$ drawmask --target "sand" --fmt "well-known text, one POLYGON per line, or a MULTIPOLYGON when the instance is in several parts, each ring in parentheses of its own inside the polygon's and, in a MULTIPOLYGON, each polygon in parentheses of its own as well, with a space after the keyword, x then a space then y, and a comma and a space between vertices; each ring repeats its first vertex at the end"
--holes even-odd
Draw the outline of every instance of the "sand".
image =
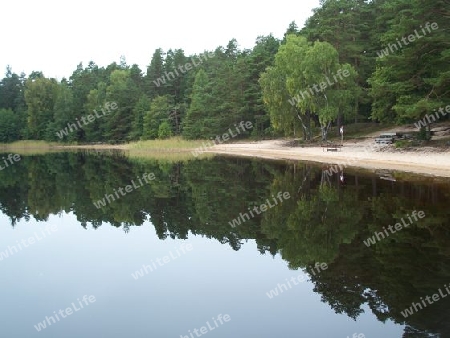
MULTIPOLYGON (((254 142, 232 143, 226 143, 207 148, 206 152, 210 153, 271 159, 309 161, 330 164, 337 164, 349 168, 362 168, 372 170, 386 170, 399 171, 439 177, 450 177, 450 146, 445 149, 440 149, 428 147, 416 148, 412 150, 397 149, 392 145, 377 145, 373 140, 380 132, 369 134, 365 140, 354 140, 344 141, 343 146, 339 152, 326 152, 319 146, 310 147, 288 146, 293 142, 288 140, 270 140, 254 142)), ((96 145, 88 146, 84 145, 72 147, 77 148, 104 150, 105 149, 117 149, 126 150, 128 145, 96 145)), ((398 127, 383 132, 400 131, 406 132, 415 131, 413 127, 398 127)), ((189 152, 193 149, 177 149, 181 152, 189 152)), ((71 148, 71 146, 64 146, 64 148, 71 148)))
POLYGON ((331 164, 339 164, 345 167, 352 167, 369 169, 374 170, 379 169, 383 169, 429 175, 429 176, 450 177, 450 147, 445 150, 440 150, 433 148, 421 148, 418 150, 405 150, 395 149, 393 145, 376 145, 372 138, 367 140, 358 142, 352 141, 344 142, 343 146, 339 152, 328 152, 323 150, 321 146, 309 147, 295 147, 289 146, 290 142, 281 140, 275 140, 246 143, 232 143, 216 145, 208 149, 209 152, 239 156, 246 156, 270 159, 281 159, 310 161, 331 164))

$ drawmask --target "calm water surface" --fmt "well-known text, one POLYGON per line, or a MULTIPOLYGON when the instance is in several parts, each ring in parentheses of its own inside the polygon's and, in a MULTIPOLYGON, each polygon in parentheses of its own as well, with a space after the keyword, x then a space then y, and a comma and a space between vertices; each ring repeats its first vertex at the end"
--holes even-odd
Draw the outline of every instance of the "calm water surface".
POLYGON ((1 314, 0 337, 93 337, 338 337, 450 337, 450 301, 445 286, 450 284, 450 181, 383 171, 375 173, 352 171, 328 175, 329 167, 297 162, 280 162, 222 157, 178 163, 128 159, 119 154, 100 154, 79 152, 29 156, 0 171, 0 232, 1 314), (440 291, 442 295, 433 303, 424 301, 440 291), (405 309, 412 310, 405 318, 405 309), (288 192, 289 198, 279 197, 288 192))

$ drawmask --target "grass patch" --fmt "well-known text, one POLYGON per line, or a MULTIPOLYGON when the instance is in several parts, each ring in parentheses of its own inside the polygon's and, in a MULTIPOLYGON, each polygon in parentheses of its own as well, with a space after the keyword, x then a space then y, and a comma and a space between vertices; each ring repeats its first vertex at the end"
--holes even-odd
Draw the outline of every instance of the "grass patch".
POLYGON ((127 149, 132 150, 139 150, 143 151, 148 150, 158 151, 183 150, 190 150, 202 146, 203 143, 209 141, 201 140, 186 140, 179 137, 172 137, 172 138, 161 140, 150 140, 140 141, 133 143, 127 144, 127 149))
POLYGON ((161 140, 148 140, 131 143, 126 146, 126 153, 129 158, 147 160, 152 159, 167 162, 182 162, 196 159, 197 158, 205 158, 214 156, 212 153, 202 153, 196 157, 190 152, 198 147, 201 147, 204 143, 209 144, 208 141, 202 140, 186 140, 179 137, 172 137, 172 138, 161 140))
POLYGON ((397 140, 394 142, 395 148, 399 149, 406 148, 410 147, 412 144, 412 142, 408 140, 397 140))
POLYGON ((50 143, 45 141, 33 140, 23 140, 10 143, 0 143, 0 152, 14 152, 23 155, 31 155, 44 154, 50 152, 63 151, 55 149, 55 146, 61 145, 57 143, 50 143))
POLYGON ((208 141, 202 140, 185 140, 180 137, 174 137, 164 140, 150 140, 131 143, 126 146, 126 152, 128 157, 138 159, 153 159, 161 161, 176 162, 182 162, 196 159, 197 158, 202 158, 214 156, 213 154, 207 153, 203 153, 196 157, 190 152, 194 149, 200 147, 205 143, 209 144, 208 141))
MULTIPOLYGON (((90 151, 114 151, 122 151, 131 158, 139 158, 152 159, 175 162, 190 160, 197 158, 190 152, 196 148, 200 147, 205 143, 210 145, 210 142, 203 140, 185 140, 180 137, 172 137, 172 138, 161 140, 149 140, 120 145, 120 148, 110 144, 103 144, 97 145, 93 144, 79 145, 40 141, 28 140, 24 140, 6 144, 0 143, 0 152, 12 152, 24 155, 36 155, 54 152, 77 151, 81 150, 90 151)), ((196 157, 201 158, 212 156, 212 154, 203 153, 196 157)))
POLYGON ((21 140, 16 142, 8 143, 0 143, 0 148, 3 149, 30 149, 28 148, 39 149, 45 148, 47 149, 59 144, 55 143, 50 143, 45 141, 35 140, 21 140))
POLYGON ((139 151, 125 151, 126 155, 133 160, 156 160, 160 162, 167 162, 171 163, 176 162, 184 162, 192 160, 199 159, 211 158, 215 156, 213 153, 203 153, 197 157, 193 156, 191 152, 186 151, 176 152, 163 152, 157 151, 159 152, 139 151))

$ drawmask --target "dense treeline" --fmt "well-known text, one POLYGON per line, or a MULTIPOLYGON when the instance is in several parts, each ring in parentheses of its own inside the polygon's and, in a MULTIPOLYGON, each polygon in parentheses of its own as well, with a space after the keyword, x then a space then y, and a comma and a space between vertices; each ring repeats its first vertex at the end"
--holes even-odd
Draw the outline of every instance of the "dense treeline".
POLYGON ((92 61, 85 67, 80 63, 70 77, 58 81, 38 71, 17 75, 8 66, 5 77, 0 81, 0 143, 23 139, 39 139, 51 141, 88 142, 122 142, 143 139, 164 138, 179 134, 188 139, 214 137, 222 134, 237 122, 250 120, 255 128, 243 134, 258 137, 278 135, 302 135, 305 140, 320 131, 325 139, 330 126, 366 120, 401 123, 413 122, 450 103, 450 49, 448 41, 450 9, 448 0, 323 0, 300 31, 294 23, 290 24, 282 41, 270 35, 258 37, 252 50, 240 50, 236 40, 232 39, 225 48, 221 46, 212 51, 188 56, 180 49, 164 51, 159 48, 155 51, 145 72, 136 65, 127 65, 125 59, 101 68, 92 61), (95 111, 101 111, 108 102, 115 102, 118 107, 106 116, 87 119, 95 111), (77 124, 88 119, 89 123, 77 124))

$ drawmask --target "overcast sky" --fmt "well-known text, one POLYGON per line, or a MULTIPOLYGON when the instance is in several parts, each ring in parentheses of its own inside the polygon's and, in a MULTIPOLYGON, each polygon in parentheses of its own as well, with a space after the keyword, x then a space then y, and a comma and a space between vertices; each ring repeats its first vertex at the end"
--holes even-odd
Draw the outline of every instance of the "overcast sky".
POLYGON ((271 34, 281 39, 290 22, 295 21, 300 29, 311 14, 311 10, 319 6, 319 0, 295 0, 261 1, 229 0, 220 2, 201 0, 146 1, 132 0, 121 1, 73 0, 54 1, 50 0, 2 0, 0 4, 0 27, 2 32, 0 42, 0 74, 2 78, 7 65, 11 65, 15 73, 24 72, 28 75, 34 70, 43 72, 45 76, 58 78, 69 77, 81 61, 85 67, 90 60, 101 66, 106 66, 114 61, 119 62, 120 56, 124 54, 128 65, 137 63, 144 72, 155 49, 160 48, 164 50, 182 48, 187 55, 214 49, 218 46, 226 46, 229 40, 236 38, 240 49, 252 48, 257 36, 271 34))

